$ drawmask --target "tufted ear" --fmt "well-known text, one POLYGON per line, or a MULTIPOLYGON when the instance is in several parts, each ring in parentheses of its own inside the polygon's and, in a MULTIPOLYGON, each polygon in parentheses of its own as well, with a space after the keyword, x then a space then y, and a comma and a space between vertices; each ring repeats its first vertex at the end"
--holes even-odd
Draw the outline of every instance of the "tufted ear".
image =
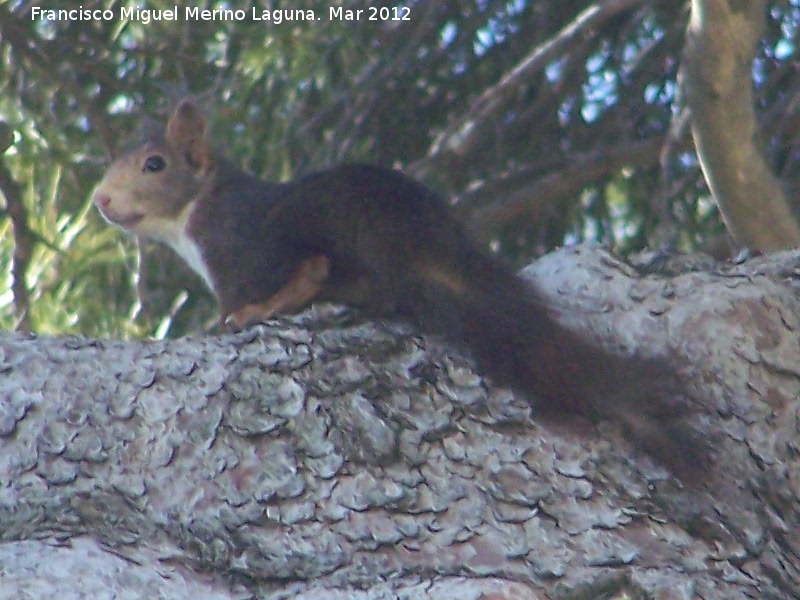
POLYGON ((211 150, 207 137, 207 123, 200 110, 192 100, 187 98, 181 101, 168 121, 166 133, 166 141, 176 152, 185 157, 190 166, 199 171, 207 171, 211 161, 211 150))

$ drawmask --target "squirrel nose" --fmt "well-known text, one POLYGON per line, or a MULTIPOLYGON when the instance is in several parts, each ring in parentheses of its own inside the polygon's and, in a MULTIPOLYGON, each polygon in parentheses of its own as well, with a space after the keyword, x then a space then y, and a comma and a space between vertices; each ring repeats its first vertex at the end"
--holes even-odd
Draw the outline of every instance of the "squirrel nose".
POLYGON ((95 205, 96 205, 100 208, 104 208, 104 209, 109 207, 111 203, 111 196, 105 193, 96 192, 93 197, 93 201, 95 205))

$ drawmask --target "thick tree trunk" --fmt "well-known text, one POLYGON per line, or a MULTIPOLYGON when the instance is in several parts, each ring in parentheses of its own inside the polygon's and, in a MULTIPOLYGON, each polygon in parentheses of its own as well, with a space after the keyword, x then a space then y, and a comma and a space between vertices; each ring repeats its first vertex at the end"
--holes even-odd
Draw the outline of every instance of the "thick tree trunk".
POLYGON ((765 0, 750 0, 746 2, 729 2, 725 0, 693 0, 691 17, 682 59, 681 80, 687 103, 691 111, 693 134, 703 172, 729 231, 738 243, 753 250, 771 251, 800 247, 800 222, 792 212, 780 181, 767 164, 760 143, 751 82, 754 57, 765 26, 767 4, 765 0))
POLYGON ((549 255, 528 270, 570 321, 622 351, 678 355, 698 428, 711 442, 714 460, 699 489, 684 488, 663 469, 627 446, 611 426, 538 424, 525 400, 486 384, 468 365, 434 340, 422 340, 400 327, 359 323, 330 308, 233 336, 135 343, 67 338, 0 337, 0 598, 51 598, 73 593, 179 598, 479 598, 651 597, 666 598, 799 598, 800 450, 797 445, 800 386, 800 302, 795 291, 800 255, 788 254, 713 273, 695 271, 672 277, 642 277, 597 248, 585 247, 549 255))

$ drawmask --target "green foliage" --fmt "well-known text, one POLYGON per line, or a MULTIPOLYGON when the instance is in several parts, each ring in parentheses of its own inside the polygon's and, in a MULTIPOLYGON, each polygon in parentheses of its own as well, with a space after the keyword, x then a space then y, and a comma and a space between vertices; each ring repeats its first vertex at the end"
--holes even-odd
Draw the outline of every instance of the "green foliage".
MULTIPOLYGON (((113 11, 114 20, 53 20, 31 19, 31 2, 0 3, 0 118, 14 131, 13 144, 0 158, 21 188, 32 245, 22 248, 8 218, 0 219, 0 327, 13 329, 25 309, 31 329, 44 333, 70 332, 113 337, 178 335, 207 328, 213 314, 213 301, 197 279, 172 258, 145 247, 140 276, 135 242, 103 223, 90 204, 91 190, 101 177, 110 151, 135 134, 142 115, 163 119, 178 98, 192 92, 206 104, 216 137, 234 159, 265 178, 283 179, 347 159, 402 167, 454 199, 460 211, 499 250, 518 263, 567 240, 600 239, 626 251, 665 241, 688 249, 719 232, 719 223, 684 135, 668 158, 669 174, 659 169, 659 153, 644 155, 634 145, 642 141, 664 142, 675 108, 675 81, 686 16, 682 3, 650 3, 603 17, 530 71, 513 70, 559 36, 591 3, 577 0, 408 2, 410 21, 350 22, 328 18, 329 3, 312 1, 263 3, 269 10, 313 9, 319 20, 274 22, 185 20, 143 22, 116 18, 122 8, 140 7, 138 1, 58 2, 58 8, 98 8, 113 11), (24 285, 30 296, 15 310, 11 272, 14 252, 28 253, 24 285), (673 220, 678 233, 669 240, 657 239, 663 220, 673 220)), ((797 21, 793 3, 782 4, 774 11, 771 48, 797 21)), ((762 64, 764 82, 776 71, 789 68, 793 51, 762 64)), ((206 2, 205 7, 251 10, 252 2, 206 2)), ((175 3, 152 1, 142 7, 153 10, 170 9, 175 3)), ((765 91, 765 107, 780 96, 772 89, 765 91)))

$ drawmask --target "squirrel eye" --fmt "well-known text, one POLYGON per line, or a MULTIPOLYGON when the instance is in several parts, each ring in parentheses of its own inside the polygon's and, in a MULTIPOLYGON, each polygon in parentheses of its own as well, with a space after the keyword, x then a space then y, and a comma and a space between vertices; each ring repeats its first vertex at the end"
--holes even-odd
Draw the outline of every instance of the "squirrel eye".
POLYGON ((147 158, 144 164, 143 168, 143 172, 157 172, 163 170, 166 166, 166 162, 162 156, 158 155, 154 155, 147 158))

